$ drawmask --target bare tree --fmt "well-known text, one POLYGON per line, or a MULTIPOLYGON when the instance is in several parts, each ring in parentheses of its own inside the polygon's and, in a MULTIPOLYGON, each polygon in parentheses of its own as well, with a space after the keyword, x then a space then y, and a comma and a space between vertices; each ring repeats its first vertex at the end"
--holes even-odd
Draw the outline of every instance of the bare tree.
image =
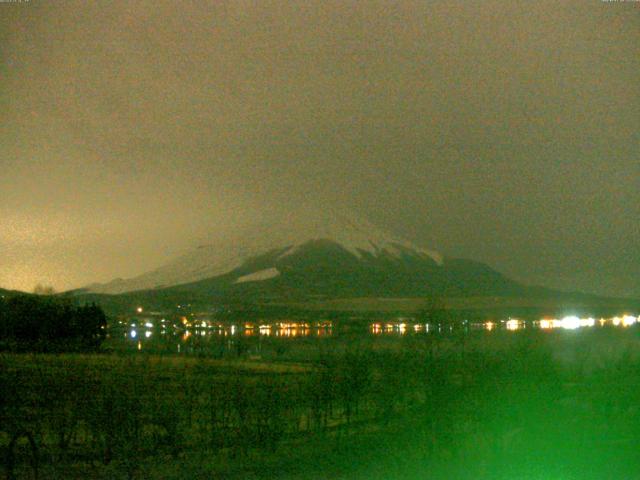
POLYGON ((39 283, 33 288, 33 293, 39 295, 52 295, 56 294, 56 292, 53 286, 49 285, 44 285, 40 283, 39 283))

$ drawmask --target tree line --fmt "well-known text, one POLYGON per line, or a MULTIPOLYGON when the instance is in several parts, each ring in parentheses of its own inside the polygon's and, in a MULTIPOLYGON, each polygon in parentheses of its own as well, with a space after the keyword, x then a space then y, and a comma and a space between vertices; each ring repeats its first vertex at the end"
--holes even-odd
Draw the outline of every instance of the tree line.
POLYGON ((94 304, 86 305, 75 305, 69 300, 50 296, 28 295, 24 294, 4 298, 0 297, 0 349, 7 350, 34 351, 86 351, 98 348, 105 338, 107 321, 106 315, 100 307, 94 304))

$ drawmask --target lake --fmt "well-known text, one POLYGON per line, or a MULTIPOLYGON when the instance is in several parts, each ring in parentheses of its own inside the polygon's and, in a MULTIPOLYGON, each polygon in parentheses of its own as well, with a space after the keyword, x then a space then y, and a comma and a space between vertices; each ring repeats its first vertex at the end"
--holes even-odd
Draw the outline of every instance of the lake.
POLYGON ((345 348, 351 344, 365 343, 380 347, 401 345, 406 339, 431 341, 448 340, 464 337, 484 337, 538 333, 543 334, 553 331, 589 331, 605 329, 629 329, 639 322, 640 318, 633 315, 625 314, 606 318, 568 316, 561 318, 543 318, 536 320, 524 320, 513 318, 481 322, 462 321, 452 322, 418 322, 409 316, 377 321, 347 320, 314 320, 226 321, 207 319, 168 318, 161 316, 137 316, 119 320, 116 324, 110 326, 106 347, 118 351, 135 351, 186 355, 191 354, 219 357, 244 355, 256 358, 286 356, 296 360, 304 359, 310 351, 320 348, 345 348))

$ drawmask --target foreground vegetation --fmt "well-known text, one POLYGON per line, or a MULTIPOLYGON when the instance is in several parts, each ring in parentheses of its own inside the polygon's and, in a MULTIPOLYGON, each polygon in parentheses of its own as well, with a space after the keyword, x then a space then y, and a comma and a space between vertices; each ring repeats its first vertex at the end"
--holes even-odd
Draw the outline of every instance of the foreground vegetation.
POLYGON ((7 478, 76 478, 302 478, 567 479, 636 478, 640 464, 636 451, 640 436, 640 344, 635 330, 602 329, 585 332, 531 332, 439 338, 413 335, 381 348, 368 344, 334 350, 324 345, 306 364, 142 355, 7 354, 0 356, 0 439, 7 478))

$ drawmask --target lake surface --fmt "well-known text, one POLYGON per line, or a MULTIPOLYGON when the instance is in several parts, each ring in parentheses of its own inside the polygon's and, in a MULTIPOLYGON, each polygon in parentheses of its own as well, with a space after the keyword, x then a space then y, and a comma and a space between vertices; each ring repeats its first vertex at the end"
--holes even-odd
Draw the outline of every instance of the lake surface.
POLYGON ((110 327, 106 348, 122 351, 142 351, 152 353, 190 354, 220 356, 241 354, 255 357, 279 355, 285 352, 303 347, 308 350, 326 345, 339 345, 362 342, 388 344, 407 338, 433 340, 483 335, 488 336, 517 334, 525 332, 568 331, 590 331, 602 329, 626 330, 638 324, 640 317, 627 314, 606 318, 568 316, 561 318, 544 318, 537 320, 523 320, 512 318, 494 321, 478 322, 463 321, 451 323, 419 322, 407 317, 400 317, 392 320, 361 322, 318 320, 300 321, 282 320, 233 322, 181 317, 173 320, 160 316, 137 316, 120 320, 110 327))

